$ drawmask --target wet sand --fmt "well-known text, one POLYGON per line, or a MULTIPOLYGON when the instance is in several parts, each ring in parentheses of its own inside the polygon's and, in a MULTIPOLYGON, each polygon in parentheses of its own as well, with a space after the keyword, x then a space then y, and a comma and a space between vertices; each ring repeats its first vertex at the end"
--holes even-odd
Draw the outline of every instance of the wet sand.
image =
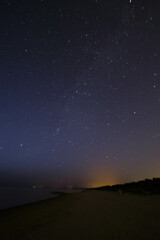
POLYGON ((58 240, 69 239, 73 240, 94 239, 98 240, 102 239, 111 240, 160 240, 160 195, 146 196, 141 196, 129 194, 123 194, 119 197, 117 193, 98 191, 93 191, 89 192, 83 192, 79 193, 65 194, 55 198, 10 209, 0 211, 0 240, 21 240, 25 239, 44 240, 53 239, 58 240))

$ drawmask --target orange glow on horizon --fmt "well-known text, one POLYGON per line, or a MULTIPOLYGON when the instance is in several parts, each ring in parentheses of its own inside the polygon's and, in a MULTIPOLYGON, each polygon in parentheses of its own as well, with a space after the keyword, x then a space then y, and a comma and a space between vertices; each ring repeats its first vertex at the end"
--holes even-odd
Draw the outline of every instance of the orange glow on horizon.
POLYGON ((117 183, 117 179, 114 176, 115 174, 112 169, 106 166, 107 167, 101 166, 95 166, 94 168, 90 169, 90 173, 88 174, 86 183, 86 187, 91 188, 104 186, 109 185, 113 185, 117 183))

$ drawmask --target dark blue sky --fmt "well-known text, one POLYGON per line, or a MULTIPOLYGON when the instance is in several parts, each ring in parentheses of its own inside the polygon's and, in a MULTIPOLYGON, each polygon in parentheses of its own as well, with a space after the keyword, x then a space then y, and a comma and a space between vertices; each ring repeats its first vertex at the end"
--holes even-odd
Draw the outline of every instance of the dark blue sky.
POLYGON ((160 51, 160 32, 159 1, 144 0, 109 0, 65 1, 61 0, 11 1, 6 0, 0 3, 0 27, 1 31, 0 44, 0 69, 1 73, 0 82, 0 181, 2 185, 7 184, 25 185, 32 184, 51 184, 55 186, 95 186, 107 184, 112 184, 152 177, 160 177, 160 160, 160 51))

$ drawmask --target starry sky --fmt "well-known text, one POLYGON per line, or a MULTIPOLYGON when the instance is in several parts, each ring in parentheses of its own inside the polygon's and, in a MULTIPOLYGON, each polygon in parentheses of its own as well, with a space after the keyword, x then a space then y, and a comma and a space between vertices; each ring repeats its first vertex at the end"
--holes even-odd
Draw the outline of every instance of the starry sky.
POLYGON ((0 185, 20 185, 49 184, 55 187, 70 186, 75 187, 89 187, 134 181, 146 178, 160 177, 160 28, 160 19, 159 12, 160 4, 158 0, 48 0, 23 1, 17 0, 11 1, 5 0, 0 2, 0 127, 0 185))

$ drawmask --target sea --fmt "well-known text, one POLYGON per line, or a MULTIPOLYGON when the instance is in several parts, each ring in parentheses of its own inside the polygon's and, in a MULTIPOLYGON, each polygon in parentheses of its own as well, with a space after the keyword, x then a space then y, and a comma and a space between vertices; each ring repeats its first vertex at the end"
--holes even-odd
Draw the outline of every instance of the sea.
POLYGON ((0 187, 0 209, 5 209, 18 206, 24 205, 30 203, 39 201, 55 197, 59 196, 60 192, 65 192, 69 193, 74 192, 78 192, 82 190, 78 189, 61 189, 49 188, 35 189, 27 187, 0 187))

